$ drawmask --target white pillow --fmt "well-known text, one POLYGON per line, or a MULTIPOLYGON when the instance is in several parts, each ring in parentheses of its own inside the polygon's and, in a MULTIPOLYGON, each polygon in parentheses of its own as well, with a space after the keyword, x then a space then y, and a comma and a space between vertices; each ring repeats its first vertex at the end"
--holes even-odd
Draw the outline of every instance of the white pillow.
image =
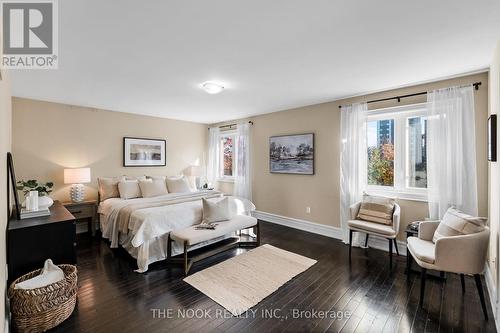
POLYGON ((167 176, 149 176, 146 178, 156 180, 161 180, 165 181, 166 177, 167 176))
POLYGON ((142 197, 147 198, 154 197, 166 194, 168 194, 167 188, 164 181, 162 180, 147 179, 145 180, 139 181, 139 185, 141 193, 142 193, 142 197))
POLYGON ((226 221, 230 220, 231 216, 230 211, 229 200, 226 196, 225 198, 216 202, 212 202, 202 197, 203 211, 203 216, 202 223, 212 223, 226 221))
POLYGON ((139 185, 139 181, 137 180, 123 180, 125 181, 120 181, 118 185, 119 192, 122 199, 130 199, 137 198, 141 197, 141 191, 139 185))
POLYGON ((123 180, 125 180, 125 176, 118 176, 120 177, 115 177, 111 178, 107 177, 99 177, 98 180, 98 189, 100 197, 100 200, 103 201, 110 198, 116 198, 120 197, 120 196, 118 188, 118 183, 123 180))
POLYGON ((16 284, 14 288, 17 289, 34 289, 44 287, 62 280, 65 278, 63 270, 57 266, 53 264, 52 259, 47 259, 45 262, 44 267, 40 275, 36 276, 32 278, 16 284))
POLYGON ((446 237, 471 234, 483 231, 487 222, 487 218, 479 217, 475 217, 464 213, 452 207, 450 207, 446 212, 435 231, 433 238, 433 242, 436 243, 439 238, 446 237))
POLYGON ((191 186, 186 178, 187 177, 182 176, 180 177, 168 177, 166 178, 166 182, 169 193, 183 193, 192 192, 191 186))

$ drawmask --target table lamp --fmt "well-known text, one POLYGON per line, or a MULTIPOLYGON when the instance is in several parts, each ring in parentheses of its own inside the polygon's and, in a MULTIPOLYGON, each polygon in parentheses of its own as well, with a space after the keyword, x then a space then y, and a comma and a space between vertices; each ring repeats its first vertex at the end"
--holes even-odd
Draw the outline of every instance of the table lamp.
POLYGON ((90 183, 91 179, 91 175, 90 168, 78 168, 74 169, 64 169, 64 184, 72 184, 70 194, 72 202, 80 202, 84 201, 85 193, 84 187, 83 183, 90 183))
POLYGON ((203 175, 202 170, 203 169, 199 166, 192 166, 188 167, 185 173, 185 175, 190 177, 194 177, 194 184, 196 189, 199 189, 200 187, 199 181, 199 177, 203 175))

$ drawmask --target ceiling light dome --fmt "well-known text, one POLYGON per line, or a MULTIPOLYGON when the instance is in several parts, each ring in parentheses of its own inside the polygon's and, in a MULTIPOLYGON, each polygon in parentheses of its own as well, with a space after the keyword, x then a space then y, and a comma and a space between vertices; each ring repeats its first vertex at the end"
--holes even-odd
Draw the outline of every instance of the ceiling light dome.
POLYGON ((202 83, 202 87, 207 93, 212 94, 217 94, 224 90, 224 85, 220 83, 211 81, 207 81, 207 82, 202 83))

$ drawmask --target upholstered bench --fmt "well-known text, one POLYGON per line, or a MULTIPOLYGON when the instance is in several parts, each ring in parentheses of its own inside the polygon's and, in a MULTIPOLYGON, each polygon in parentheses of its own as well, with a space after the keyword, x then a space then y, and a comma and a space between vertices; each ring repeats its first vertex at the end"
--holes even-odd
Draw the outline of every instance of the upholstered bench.
POLYGON ((193 226, 183 229, 172 231, 169 235, 167 253, 167 260, 171 262, 183 262, 184 266, 185 275, 188 275, 190 269, 193 263, 209 257, 226 250, 239 246, 243 247, 248 246, 260 246, 260 236, 259 223, 257 219, 251 216, 243 215, 236 215, 230 221, 217 222, 217 228, 212 230, 208 229, 197 229, 193 226), (240 237, 233 237, 230 242, 224 242, 223 245, 195 256, 188 256, 188 252, 190 248, 200 243, 208 241, 249 228, 253 228, 256 236, 254 241, 242 241, 240 237), (183 258, 172 257, 172 241, 182 243, 184 247, 183 258))

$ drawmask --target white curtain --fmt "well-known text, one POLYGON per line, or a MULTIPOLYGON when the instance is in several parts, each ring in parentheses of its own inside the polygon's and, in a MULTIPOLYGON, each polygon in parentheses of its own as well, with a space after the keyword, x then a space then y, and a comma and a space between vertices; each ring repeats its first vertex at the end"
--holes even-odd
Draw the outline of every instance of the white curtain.
POLYGON ((427 144, 427 168, 428 190, 429 214, 431 219, 440 219, 451 205, 475 217, 478 213, 477 194, 475 136, 474 93, 472 85, 466 87, 454 87, 432 91, 428 93, 427 144))
MULTIPOLYGON (((366 123, 367 111, 367 103, 361 103, 342 107, 341 112, 341 177, 340 181, 341 185, 341 227, 343 234, 343 239, 344 243, 348 242, 348 231, 347 222, 350 218, 350 206, 358 201, 362 199, 362 193, 366 186, 367 176, 366 164, 367 160, 367 143, 366 139, 367 131, 366 123)), ((353 240, 353 246, 359 246, 361 242, 358 241, 359 233, 355 233, 353 240)))
POLYGON ((218 176, 220 160, 219 158, 220 146, 221 142, 220 141, 220 131, 219 127, 214 127, 209 129, 209 140, 208 155, 207 176, 207 180, 209 184, 213 187, 215 187, 218 176))
POLYGON ((234 161, 235 159, 234 192, 233 190, 235 196, 245 198, 251 200, 252 195, 250 161, 250 124, 248 123, 242 123, 237 125, 237 132, 235 138, 235 142, 234 161))

